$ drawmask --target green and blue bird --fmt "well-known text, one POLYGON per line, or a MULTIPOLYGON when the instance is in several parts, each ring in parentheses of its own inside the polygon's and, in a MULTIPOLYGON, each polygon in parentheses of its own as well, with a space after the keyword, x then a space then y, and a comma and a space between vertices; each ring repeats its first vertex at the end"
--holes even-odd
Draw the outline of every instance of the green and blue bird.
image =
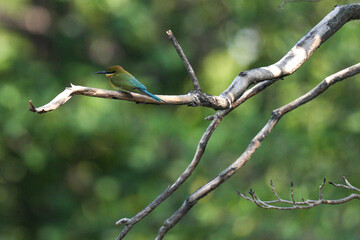
POLYGON ((153 94, 147 91, 147 88, 132 75, 121 67, 117 65, 107 68, 106 71, 100 71, 95 73, 98 74, 105 74, 105 76, 109 78, 110 83, 115 89, 120 90, 126 92, 132 92, 141 93, 145 94, 159 102, 166 102, 153 94))

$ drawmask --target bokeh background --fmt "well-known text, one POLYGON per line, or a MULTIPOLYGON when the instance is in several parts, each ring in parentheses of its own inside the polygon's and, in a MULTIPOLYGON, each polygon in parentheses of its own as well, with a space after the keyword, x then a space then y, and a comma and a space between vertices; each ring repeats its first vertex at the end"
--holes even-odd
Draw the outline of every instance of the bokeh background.
MULTIPOLYGON (((191 160, 199 139, 209 123, 203 118, 215 112, 211 109, 176 106, 141 105, 123 101, 76 96, 56 111, 40 115, 28 111, 28 100, 32 99, 36 107, 49 101, 71 83, 92 87, 112 89, 104 77, 92 74, 111 65, 120 64, 145 84, 151 92, 158 94, 183 94, 191 90, 191 82, 177 54, 164 32, 169 29, 173 31, 193 66, 206 93, 218 95, 226 88, 240 71, 271 64, 277 61, 305 34, 338 4, 351 3, 347 1, 329 1, 288 3, 280 10, 281 0, 261 1, 231 0, 212 1, 124 0, 13 0, 0 2, 0 240, 70 240, 74 239, 101 240, 115 239, 121 229, 113 224, 122 217, 131 217, 144 207, 177 178, 191 160)), ((263 210, 237 196, 236 189, 245 192, 252 188, 264 200, 274 199, 268 183, 272 179, 281 197, 288 198, 290 181, 295 182, 295 199, 318 199, 318 186, 324 177, 338 183, 344 175, 357 187, 360 183, 360 77, 358 76, 337 84, 317 99, 284 117, 248 163, 224 185, 200 201, 178 225, 169 232, 166 239, 358 239, 360 235, 360 202, 355 201, 339 206, 324 206, 304 211, 289 211, 263 210)), ((164 220, 178 208, 186 197, 225 168, 240 155, 251 139, 267 121, 273 109, 283 105, 305 93, 325 77, 359 61, 360 47, 359 22, 350 22, 330 39, 293 75, 277 83, 230 114, 215 132, 197 169, 186 183, 157 209, 131 230, 126 239, 153 239, 164 220)), ((346 196, 351 192, 326 185, 323 197, 332 199, 346 196)))

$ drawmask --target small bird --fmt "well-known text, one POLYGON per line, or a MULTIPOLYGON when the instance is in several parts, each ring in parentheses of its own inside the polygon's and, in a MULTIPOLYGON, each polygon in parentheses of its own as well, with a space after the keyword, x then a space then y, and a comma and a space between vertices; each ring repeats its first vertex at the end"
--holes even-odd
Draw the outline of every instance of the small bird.
POLYGON ((98 74, 105 74, 109 79, 110 84, 116 89, 121 90, 125 92, 134 92, 141 93, 145 94, 159 102, 166 102, 153 94, 147 91, 147 88, 132 75, 121 67, 117 65, 107 68, 106 71, 100 71, 95 73, 98 74))

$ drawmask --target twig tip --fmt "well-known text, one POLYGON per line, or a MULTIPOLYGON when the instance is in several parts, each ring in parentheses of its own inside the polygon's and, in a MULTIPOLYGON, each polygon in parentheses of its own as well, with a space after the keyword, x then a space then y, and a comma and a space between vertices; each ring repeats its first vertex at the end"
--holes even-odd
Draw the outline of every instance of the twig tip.
POLYGON ((171 30, 167 30, 169 31, 166 31, 166 34, 169 36, 173 36, 173 34, 171 30))
POLYGON ((239 190, 236 190, 236 193, 241 197, 245 198, 246 194, 241 193, 239 190))
POLYGON ((123 218, 119 220, 118 220, 115 225, 119 226, 120 225, 124 223, 126 224, 131 220, 128 218, 123 218))
POLYGON ((213 115, 209 116, 204 119, 207 121, 211 121, 216 117, 213 115))
POLYGON ((31 99, 30 101, 29 99, 29 111, 33 112, 37 112, 35 107, 34 106, 31 99))

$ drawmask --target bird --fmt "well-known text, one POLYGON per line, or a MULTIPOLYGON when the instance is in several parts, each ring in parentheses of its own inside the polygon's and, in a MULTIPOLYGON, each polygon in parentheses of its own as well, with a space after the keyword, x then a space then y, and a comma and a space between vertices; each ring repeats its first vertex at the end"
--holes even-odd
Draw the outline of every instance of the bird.
POLYGON ((166 102, 153 94, 147 91, 147 88, 132 75, 121 67, 122 66, 116 65, 108 68, 104 71, 99 71, 94 74, 105 74, 105 76, 109 78, 109 81, 112 87, 118 90, 120 90, 124 92, 133 92, 146 94, 148 96, 159 102, 166 102))

